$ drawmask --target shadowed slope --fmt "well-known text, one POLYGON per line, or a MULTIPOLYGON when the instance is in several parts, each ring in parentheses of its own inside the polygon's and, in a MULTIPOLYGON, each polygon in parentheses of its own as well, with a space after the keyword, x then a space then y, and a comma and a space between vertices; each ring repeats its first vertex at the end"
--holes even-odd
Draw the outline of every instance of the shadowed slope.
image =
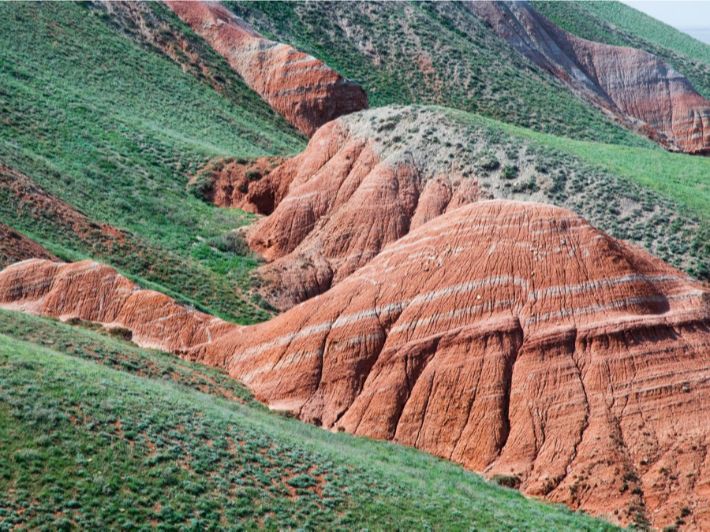
POLYGON ((54 260, 57 258, 40 245, 29 238, 6 225, 0 223, 0 268, 16 262, 30 258, 37 258, 54 260))

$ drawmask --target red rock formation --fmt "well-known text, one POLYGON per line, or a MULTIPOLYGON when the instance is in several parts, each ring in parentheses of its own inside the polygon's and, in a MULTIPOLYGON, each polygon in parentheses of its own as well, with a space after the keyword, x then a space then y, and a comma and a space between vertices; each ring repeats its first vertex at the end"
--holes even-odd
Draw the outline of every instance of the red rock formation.
POLYGON ((50 253, 37 243, 6 225, 0 223, 0 269, 10 264, 30 258, 39 258, 53 260, 57 260, 55 256, 50 253))
POLYGON ((367 97, 364 91, 355 83, 345 79, 322 62, 285 44, 273 42, 264 38, 226 8, 215 2, 165 0, 168 6, 199 35, 205 39, 218 53, 222 55, 245 82, 289 122, 308 136, 312 135, 319 126, 341 115, 367 108, 367 97))
POLYGON ((73 318, 100 323, 108 327, 119 327, 131 330, 133 341, 144 347, 154 348, 183 354, 188 350, 212 341, 218 335, 235 326, 203 313, 184 307, 162 293, 150 290, 143 290, 110 267, 87 260, 75 263, 59 263, 38 259, 31 259, 14 264, 3 270, 0 291, 4 308, 60 318, 65 320, 73 318))
POLYGON ((250 327, 231 326, 178 306, 156 293, 140 291, 108 269, 89 264, 59 266, 43 261, 27 261, 0 272, 0 305, 47 314, 107 322, 132 329, 135 340, 180 351, 185 357, 224 367, 272 408, 290 410, 308 422, 413 446, 491 475, 516 476, 523 492, 564 503, 625 524, 640 516, 661 528, 681 516, 696 529, 710 525, 710 422, 710 290, 646 253, 611 239, 568 210, 533 203, 482 201, 454 210, 426 223, 385 248, 376 258, 328 291, 263 324, 250 327))
POLYGON ((430 175, 405 158, 389 157, 383 161, 380 156, 381 149, 365 136, 354 134, 342 121, 334 121, 324 126, 316 133, 303 153, 276 169, 260 186, 260 196, 264 196, 263 190, 275 190, 273 214, 257 223, 248 231, 248 242, 251 248, 272 262, 261 268, 260 272, 270 290, 268 301, 281 308, 285 308, 323 292, 377 255, 385 245, 398 239, 413 229, 448 210, 480 198, 477 180, 442 174, 430 175))
POLYGON ((278 174, 268 177, 275 167, 285 162, 282 157, 264 157, 253 160, 229 159, 219 159, 211 162, 190 179, 188 186, 200 197, 217 206, 239 208, 248 212, 263 214, 268 214, 273 211, 275 198, 273 192, 277 187, 274 182, 278 174), (260 184, 261 178, 266 178, 264 182, 260 184))
POLYGON ((628 127, 636 129, 670 149, 691 153, 710 153, 710 102, 698 94, 686 78, 652 54, 638 49, 609 45, 586 40, 563 31, 537 12, 527 2, 469 2, 469 6, 478 16, 492 26, 493 30, 534 63, 550 72, 583 97, 612 115, 628 127))

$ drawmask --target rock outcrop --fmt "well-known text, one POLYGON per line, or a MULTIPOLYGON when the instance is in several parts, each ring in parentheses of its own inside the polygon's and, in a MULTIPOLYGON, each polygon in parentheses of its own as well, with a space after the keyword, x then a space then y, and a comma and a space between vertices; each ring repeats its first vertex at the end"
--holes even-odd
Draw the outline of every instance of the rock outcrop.
POLYGON ((284 157, 263 157, 252 160, 244 159, 217 159, 209 162, 207 166, 199 170, 188 182, 188 189, 202 199, 219 207, 239 208, 248 212, 263 214, 268 214, 273 211, 274 203, 273 190, 278 188, 274 182, 276 174, 260 184, 261 179, 269 175, 277 166, 284 162, 284 157))
POLYGON ((251 248, 271 262, 260 270, 272 292, 268 295, 271 303, 284 308, 323 292, 377 255, 385 245, 398 239, 414 228, 452 208, 479 199, 478 181, 448 174, 429 175, 419 170, 415 162, 404 157, 382 160, 381 151, 366 135, 357 135, 343 123, 335 121, 322 127, 312 139, 306 151, 280 167, 269 176, 261 187, 273 186, 276 207, 272 215, 256 224, 248 233, 248 242, 251 248))
POLYGON ((39 259, 30 259, 8 266, 0 275, 0 300, 4 308, 64 319, 77 319, 99 323, 109 328, 113 327, 127 329, 132 332, 132 340, 143 347, 161 349, 183 355, 190 350, 212 341, 218 335, 235 326, 206 314, 188 308, 177 303, 171 298, 159 292, 142 289, 110 267, 88 260, 72 263, 60 263, 39 259))
POLYGON ((710 400, 710 290, 648 254, 610 238, 568 210, 539 204, 505 201, 482 201, 446 212, 383 249, 374 259, 328 291, 263 324, 240 328, 181 307, 157 293, 140 290, 108 268, 87 263, 60 265, 34 260, 16 264, 0 272, 0 305, 64 318, 75 317, 130 328, 137 342, 172 350, 190 359, 226 368, 229 374, 247 384, 271 408, 291 411, 306 421, 328 428, 410 445, 487 474, 511 477, 525 493, 581 508, 620 523, 646 520, 661 528, 679 518, 697 528, 710 525, 710 426, 706 421, 710 400))
MULTIPOLYGON (((263 282, 261 293, 272 305, 282 310, 323 292, 375 257, 383 247, 445 212, 480 199, 529 199, 578 209, 605 228, 618 227, 621 218, 629 235, 646 233, 652 224, 658 243, 678 235, 664 237, 669 225, 654 224, 646 217, 646 204, 639 200, 644 195, 630 188, 628 183, 616 185, 613 177, 596 175, 579 162, 569 163, 561 176, 552 167, 560 162, 528 147, 517 138, 491 143, 497 132, 475 127, 434 107, 386 107, 348 115, 323 126, 311 139, 305 151, 249 185, 246 194, 240 194, 236 205, 268 216, 247 230, 247 244, 269 262, 258 270, 263 282)), ((653 206, 667 219, 678 217, 659 200, 653 206)))
POLYGON ((363 89, 355 83, 344 78, 322 62, 285 44, 271 41, 258 34, 245 22, 217 2, 166 0, 167 5, 186 23, 218 52, 243 79, 246 83, 290 123, 309 137, 321 125, 341 115, 367 108, 367 97, 363 89))
POLYGON ((496 33, 534 63, 551 73, 584 98, 616 118, 623 124, 637 130, 670 149, 690 153, 705 154, 710 152, 710 102, 695 91, 690 82, 681 74, 655 56, 642 50, 599 43, 580 38, 562 30, 537 12, 527 2, 469 2, 469 6, 475 14, 488 23, 496 33))
POLYGON ((39 244, 10 227, 0 223, 0 268, 4 268, 10 264, 30 258, 37 258, 53 260, 57 260, 55 256, 50 253, 39 244))

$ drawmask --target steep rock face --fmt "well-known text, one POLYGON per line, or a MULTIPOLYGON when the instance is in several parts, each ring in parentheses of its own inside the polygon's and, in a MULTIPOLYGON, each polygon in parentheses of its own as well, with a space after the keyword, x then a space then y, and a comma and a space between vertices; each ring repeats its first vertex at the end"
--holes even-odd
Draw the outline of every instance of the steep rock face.
POLYGON ((44 261, 26 261, 0 272, 0 305, 51 315, 109 322, 133 329, 136 341, 171 349, 193 360, 224 367, 272 408, 289 410, 317 425, 414 446, 489 475, 515 476, 525 494, 543 496, 624 524, 645 518, 658 528, 674 522, 682 513, 687 524, 699 528, 710 525, 710 426, 706 420, 710 399, 710 290, 651 256, 608 237, 568 210, 532 203, 485 201, 458 208, 426 223, 383 250, 375 259, 328 291, 261 325, 237 327, 183 308, 154 293, 138 290, 111 270, 91 264, 57 265, 44 261))
POLYGON ((398 156, 383 161, 380 149, 365 135, 359 135, 342 122, 335 121, 322 127, 312 139, 306 151, 278 169, 269 178, 270 182, 279 184, 281 189, 276 195, 278 204, 272 215, 258 223, 248 232, 248 242, 253 249, 272 262, 260 270, 272 290, 269 298, 272 303, 285 308, 323 292, 373 258, 387 243, 395 241, 412 229, 452 208, 479 199, 478 181, 444 173, 432 175, 427 171, 421 171, 413 160, 398 156))
POLYGON ((581 39, 560 29, 524 2, 469 2, 469 7, 515 48, 533 62, 555 75, 575 91, 628 126, 636 129, 668 148, 689 153, 710 153, 710 102, 698 94, 686 78, 655 56, 642 50, 626 47, 613 46, 581 39))
POLYGON ((239 198, 239 206, 268 215, 247 231, 248 245, 270 262, 258 270, 264 281, 262 294, 273 305, 283 310, 322 292, 374 258, 384 246, 443 213, 480 199, 528 199, 562 205, 582 212, 604 227, 617 227, 620 216, 629 235, 646 233, 650 224, 658 234, 654 241, 663 243, 668 224, 658 225, 643 216, 650 202, 668 220, 678 215, 657 200, 640 202, 646 192, 630 189, 628 183, 616 185, 612 176, 597 176, 576 161, 568 164, 563 175, 552 170, 560 162, 517 140, 490 141, 501 133, 473 126, 434 107, 390 107, 369 110, 343 117, 321 127, 311 139, 305 151, 276 168, 271 174, 249 185, 248 192, 239 198))
POLYGON ((10 264, 30 258, 39 258, 52 260, 56 260, 56 257, 43 248, 43 247, 29 238, 6 225, 0 223, 0 269, 10 264))
POLYGON ((321 125, 341 115, 367 108, 367 96, 361 87, 343 77, 320 61, 285 44, 273 42, 262 37, 226 8, 215 2, 194 2, 167 0, 167 5, 199 35, 203 37, 218 53, 222 55, 245 82, 289 122, 302 132, 309 136, 321 125))

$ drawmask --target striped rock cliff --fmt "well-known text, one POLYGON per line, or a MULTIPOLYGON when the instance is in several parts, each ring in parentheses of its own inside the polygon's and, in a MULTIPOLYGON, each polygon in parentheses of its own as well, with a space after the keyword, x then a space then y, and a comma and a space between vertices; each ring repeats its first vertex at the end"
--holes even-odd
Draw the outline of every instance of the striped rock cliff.
POLYGON ((482 201, 446 212, 384 248, 373 260, 324 293, 263 324, 240 328, 183 308, 154 292, 140 290, 110 269, 89 263, 62 265, 36 260, 15 264, 0 273, 0 305, 67 318, 77 317, 130 328, 136 341, 168 348, 190 359, 223 367, 272 408, 292 411, 301 419, 327 428, 411 445, 490 476, 505 475, 526 493, 586 510, 622 524, 645 519, 660 528, 681 517, 696 529, 710 526, 710 423, 710 290, 648 254, 607 236, 568 210, 539 204, 508 201, 482 201))
POLYGON ((167 5, 217 52, 224 57, 233 69, 243 78, 247 85, 257 93, 276 111, 299 130, 309 136, 321 125, 339 116, 367 108, 367 96, 363 89, 355 83, 344 78, 322 62, 285 44, 268 40, 249 27, 247 23, 217 2, 166 0, 167 5))
POLYGON ((313 138, 305 152, 287 162, 268 175, 256 193, 261 195, 264 188, 275 191, 273 204, 277 205, 272 215, 262 220, 249 230, 247 240, 251 248, 271 262, 260 270, 272 292, 266 296, 273 305, 285 308, 323 292, 377 255, 384 245, 401 237, 410 230, 447 210, 480 198, 476 180, 456 179, 443 174, 427 178, 412 164, 405 161, 382 161, 376 145, 365 137, 352 135, 348 128, 336 121, 322 127, 313 138))
POLYGON ((560 29, 525 2, 469 2, 469 6, 475 14, 488 23, 496 33, 534 63, 551 73, 584 98, 607 112, 628 127, 635 129, 670 149, 689 153, 706 154, 710 152, 710 102, 698 93, 684 76, 655 56, 645 51, 628 47, 614 46, 582 39, 560 29))
MULTIPOLYGON (((495 146, 488 140, 492 133, 472 128, 438 108, 406 106, 392 106, 355 113, 330 122, 318 130, 302 153, 288 160, 238 193, 231 192, 232 204, 267 216, 248 229, 246 239, 251 248, 269 262, 258 270, 263 282, 261 293, 274 306, 283 310, 323 292, 375 257, 384 246, 443 213, 480 199, 520 199, 551 203, 581 211, 602 228, 618 227, 618 218, 609 213, 645 212, 638 193, 627 189, 628 184, 615 186, 612 176, 598 176, 574 162, 564 178, 555 179, 550 171, 538 169, 553 164, 517 140, 495 146), (496 169, 486 168, 485 160, 492 156, 496 169), (516 168, 513 177, 504 174, 505 168, 516 168)), ((643 216, 632 215, 625 224, 629 234, 646 232, 650 223, 643 216)), ((656 243, 678 236, 661 235, 669 229, 655 223, 656 243)), ((654 208, 663 209, 661 199, 654 208)), ((678 216, 669 210, 668 217, 678 216)), ((226 203, 215 198, 217 205, 226 203)))
POLYGON ((88 260, 72 263, 61 263, 40 259, 30 259, 11 265, 0 273, 0 304, 3 308, 59 318, 65 320, 74 318, 100 323, 109 328, 114 327, 127 329, 132 332, 132 340, 143 347, 155 348, 182 354, 203 344, 212 342, 216 336, 235 326, 206 314, 186 308, 164 294, 155 291, 142 289, 110 267, 88 260))

